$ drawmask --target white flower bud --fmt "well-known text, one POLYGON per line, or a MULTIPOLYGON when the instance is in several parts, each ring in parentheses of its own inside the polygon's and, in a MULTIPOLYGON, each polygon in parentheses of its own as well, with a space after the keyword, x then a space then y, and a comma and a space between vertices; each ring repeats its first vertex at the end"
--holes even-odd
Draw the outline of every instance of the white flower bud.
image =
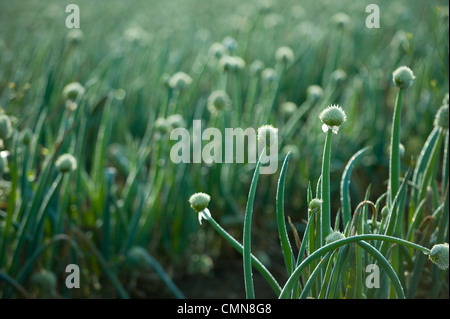
POLYGON ((148 254, 146 249, 142 247, 138 246, 131 247, 127 254, 127 260, 128 264, 134 268, 140 268, 140 269, 144 268, 148 265, 147 256, 148 254))
POLYGON ((68 84, 63 88, 63 98, 66 100, 75 100, 79 99, 84 95, 85 91, 84 87, 79 83, 77 82, 73 82, 68 84))
POLYGON ((264 125, 258 128, 258 130, 257 137, 260 142, 267 146, 270 146, 278 137, 278 129, 274 127, 271 125, 264 125))
POLYGON ((217 59, 218 59, 222 58, 225 54, 226 50, 225 46, 221 43, 220 43, 216 42, 218 43, 213 43, 210 47, 208 52, 209 52, 210 55, 217 59))
POLYGON ((189 199, 190 204, 193 209, 198 213, 198 219, 200 226, 202 223, 202 219, 208 220, 211 218, 211 214, 207 207, 211 199, 209 195, 205 193, 200 192, 192 195, 189 199))
POLYGON ((405 89, 409 87, 413 84, 415 77, 412 70, 406 66, 402 66, 397 69, 393 72, 393 81, 396 86, 400 88, 405 89))
POLYGON ((237 44, 236 40, 232 37, 230 36, 228 36, 223 39, 222 43, 227 50, 231 52, 235 51, 237 48, 237 44))
POLYGON ((261 73, 265 66, 263 62, 259 60, 255 60, 250 66, 250 71, 251 75, 259 75, 261 73))
POLYGON ((164 118, 161 117, 157 119, 156 120, 154 124, 155 130, 160 134, 162 135, 167 134, 170 128, 170 123, 164 118))
POLYGON ((209 203, 211 198, 210 195, 200 192, 192 195, 188 200, 192 208, 198 213, 204 211, 207 207, 209 203))
POLYGON ((314 103, 318 101, 323 95, 323 89, 318 85, 312 85, 307 87, 307 99, 312 103, 314 103))
POLYGON ((220 66, 223 71, 229 72, 240 71, 245 68, 245 62, 241 57, 235 56, 228 56, 226 55, 221 58, 219 62, 220 66))
POLYGON ((60 156, 59 156, 55 163, 56 166, 58 170, 62 173, 67 173, 76 169, 77 167, 77 162, 75 158, 70 154, 64 154, 60 156))
POLYGON ((80 29, 75 28, 69 30, 66 36, 66 42, 72 45, 76 45, 82 42, 84 38, 84 34, 83 33, 80 29))
POLYGON ((346 115, 343 109, 337 105, 332 105, 323 110, 320 114, 319 117, 323 124, 322 129, 325 133, 329 130, 327 129, 332 129, 334 134, 338 132, 340 126, 346 121, 346 115))
POLYGON ((212 92, 208 98, 207 105, 208 110, 212 113, 215 114, 219 113, 224 110, 228 109, 231 104, 231 101, 228 95, 225 91, 221 90, 217 90, 217 91, 212 92))
POLYGON ((429 259, 437 266, 442 270, 445 270, 449 268, 449 247, 448 243, 443 243, 445 244, 438 244, 433 246, 431 250, 429 255, 429 259))
POLYGON ((337 12, 332 18, 332 20, 336 25, 339 29, 344 29, 350 23, 350 19, 348 15, 347 14, 342 12, 337 12))
POLYGON ((333 231, 327 236, 325 240, 326 240, 326 244, 330 244, 331 243, 342 239, 345 238, 344 234, 338 231, 333 231))
POLYGON ((170 78, 169 82, 169 86, 173 89, 177 89, 181 91, 185 90, 192 82, 192 78, 187 74, 183 72, 177 72, 170 78))
POLYGON ((186 125, 186 124, 181 114, 175 114, 167 117, 167 121, 172 128, 176 128, 185 127, 186 125))
POLYGON ((282 47, 281 47, 277 50, 275 55, 276 61, 277 61, 284 64, 290 64, 294 61, 295 57, 294 58, 294 53, 291 48, 284 46, 282 47))
POLYGON ((294 103, 289 101, 285 101, 287 102, 282 103, 280 107, 281 109, 281 113, 286 116, 290 116, 296 111, 297 107, 298 106, 294 103))
POLYGON ((267 83, 271 84, 276 82, 278 77, 276 71, 272 68, 267 68, 263 70, 261 74, 262 80, 263 81, 266 83, 267 83))
POLYGON ((347 78, 347 74, 344 70, 340 69, 336 69, 338 70, 333 71, 331 75, 330 76, 331 81, 338 85, 344 82, 347 78))
POLYGON ((54 297, 56 294, 57 279, 54 273, 46 270, 42 270, 44 271, 34 273, 31 277, 31 281, 38 287, 43 298, 47 298, 54 297))
POLYGON ((315 198, 316 199, 312 199, 309 204, 309 211, 314 214, 320 212, 322 204, 323 201, 321 199, 315 198))

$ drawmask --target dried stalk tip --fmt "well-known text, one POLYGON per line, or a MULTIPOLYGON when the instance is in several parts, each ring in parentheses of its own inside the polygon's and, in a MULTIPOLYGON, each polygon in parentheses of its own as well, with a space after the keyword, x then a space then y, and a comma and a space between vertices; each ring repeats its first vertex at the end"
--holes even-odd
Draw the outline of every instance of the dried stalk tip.
POLYGON ((323 90, 320 86, 316 85, 312 85, 307 88, 307 100, 313 103, 317 102, 323 95, 323 90))

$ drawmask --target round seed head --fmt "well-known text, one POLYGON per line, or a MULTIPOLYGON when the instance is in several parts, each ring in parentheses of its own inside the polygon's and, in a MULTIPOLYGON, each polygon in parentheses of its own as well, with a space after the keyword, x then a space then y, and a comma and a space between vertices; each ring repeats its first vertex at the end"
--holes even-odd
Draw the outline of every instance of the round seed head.
POLYGON ((443 243, 445 244, 438 244, 433 246, 431 250, 429 255, 429 259, 437 266, 442 270, 445 270, 449 268, 449 247, 448 243, 443 243))
POLYGON ((412 70, 406 66, 402 66, 397 69, 393 72, 393 81, 396 86, 400 88, 405 89, 409 87, 413 84, 415 77, 412 70))
POLYGON ((167 73, 163 73, 160 78, 160 81, 166 88, 170 88, 170 83, 171 75, 167 73))
POLYGON ((77 162, 75 158, 70 154, 64 154, 60 156, 59 156, 55 163, 56 166, 58 170, 62 173, 67 173, 72 171, 76 169, 77 167, 77 162))
POLYGON ((286 116, 290 116, 296 111, 297 107, 297 106, 295 103, 288 101, 281 104, 281 113, 286 116))
POLYGON ((160 117, 161 118, 156 119, 155 124, 155 129, 159 134, 163 135, 169 132, 170 126, 169 122, 164 118, 160 117))
POLYGON ((192 195, 188 200, 191 206, 197 213, 201 213, 202 212, 207 208, 211 198, 210 197, 209 195, 205 193, 200 192, 192 195))
POLYGON ((345 29, 350 22, 350 19, 348 15, 342 12, 338 12, 340 13, 336 13, 332 18, 333 23, 335 23, 338 28, 341 29, 345 29))
POLYGON ((282 46, 277 50, 275 55, 276 61, 277 61, 284 64, 291 64, 294 60, 294 53, 291 48, 284 46, 282 46))
POLYGON ((336 84, 338 85, 342 83, 347 79, 347 75, 345 71, 340 69, 336 69, 338 70, 333 71, 331 75, 330 76, 331 81, 336 84))
POLYGON ((320 86, 316 85, 312 85, 307 87, 307 100, 313 103, 317 102, 323 95, 323 90, 320 86))
POLYGON ((236 56, 233 57, 234 61, 234 69, 238 71, 240 71, 244 69, 246 65, 245 61, 240 57, 236 56))
POLYGON ((259 60, 255 60, 250 66, 250 71, 251 75, 259 75, 261 73, 265 66, 263 62, 259 60))
POLYGON ((226 50, 226 48, 222 43, 216 42, 211 45, 208 52, 209 52, 210 56, 214 57, 214 58, 218 59, 222 58, 225 54, 226 50))
POLYGON ((169 86, 173 89, 177 89, 181 91, 185 90, 192 82, 192 78, 187 74, 183 72, 178 72, 173 75, 172 76, 169 81, 169 86))
POLYGON ((237 48, 237 44, 236 40, 232 37, 230 36, 228 36, 223 39, 222 43, 227 50, 231 52, 235 51, 237 48))
POLYGON ((56 290, 57 282, 56 276, 52 272, 45 270, 43 270, 43 271, 35 273, 32 275, 31 280, 33 283, 39 287, 43 296, 53 296, 56 290))
POLYGON ((220 59, 219 63, 222 70, 227 72, 231 72, 240 71, 245 68, 245 62, 241 57, 235 56, 224 56, 220 59))
POLYGON ((79 83, 77 82, 73 82, 68 84, 63 88, 63 98, 66 100, 75 100, 79 99, 84 95, 85 91, 84 87, 79 83))
POLYGON ((124 100, 127 94, 125 90, 120 88, 118 89, 117 89, 113 92, 113 96, 116 100, 120 101, 124 100))
POLYGON ((151 39, 151 35, 147 33, 144 29, 139 26, 131 26, 124 31, 124 37, 128 42, 136 44, 143 44, 147 42, 151 39))
POLYGON ((444 129, 448 130, 449 128, 449 105, 447 104, 443 104, 438 111, 435 117, 435 123, 434 121, 435 126, 438 126, 444 129))
POLYGON ((172 128, 176 128, 185 127, 186 125, 186 124, 181 114, 175 114, 174 115, 170 115, 167 119, 167 121, 172 128))
POLYGON ((272 68, 266 68, 261 72, 262 81, 269 84, 275 83, 277 80, 277 75, 276 71, 272 68))
POLYGON ((222 111, 226 110, 231 105, 231 101, 228 95, 225 91, 221 90, 217 90, 217 91, 212 92, 208 98, 207 105, 208 110, 212 113, 215 114, 219 113, 222 111))
POLYGON ((312 199, 309 204, 309 211, 315 214, 321 211, 322 202, 324 202, 320 199, 316 198, 314 199, 312 199))
POLYGON ((257 137, 260 142, 267 146, 270 146, 278 137, 278 129, 274 127, 271 125, 264 125, 258 128, 258 130, 257 137))
POLYGON ((145 248, 139 246, 135 246, 131 248, 130 249, 127 255, 127 263, 134 268, 144 268, 147 264, 148 266, 147 257, 148 254, 145 248))
POLYGON ((82 42, 84 38, 84 35, 81 29, 74 28, 69 30, 66 36, 66 40, 69 44, 74 45, 78 44, 82 42))
POLYGON ((326 244, 328 244, 339 240, 345 238, 344 234, 338 231, 333 231, 327 236, 325 240, 326 240, 326 244))
POLYGON ((4 139, 3 140, 8 138, 12 136, 13 130, 11 120, 8 116, 4 114, 0 114, 0 139, 4 139))
POLYGON ((219 62, 220 68, 224 71, 228 72, 233 71, 234 66, 233 62, 233 58, 227 55, 225 55, 221 57, 219 62))
POLYGON ((386 206, 385 205, 382 209, 381 213, 382 217, 382 218, 386 218, 389 214, 389 208, 386 206))
POLYGON ((346 120, 346 115, 343 109, 337 105, 332 105, 323 110, 320 114, 319 117, 323 124, 327 125, 329 127, 340 127, 346 120))
POLYGON ((264 70, 265 66, 265 65, 262 61, 258 60, 254 60, 256 61, 253 61, 249 68, 250 74, 254 76, 255 75, 259 75, 264 70))

